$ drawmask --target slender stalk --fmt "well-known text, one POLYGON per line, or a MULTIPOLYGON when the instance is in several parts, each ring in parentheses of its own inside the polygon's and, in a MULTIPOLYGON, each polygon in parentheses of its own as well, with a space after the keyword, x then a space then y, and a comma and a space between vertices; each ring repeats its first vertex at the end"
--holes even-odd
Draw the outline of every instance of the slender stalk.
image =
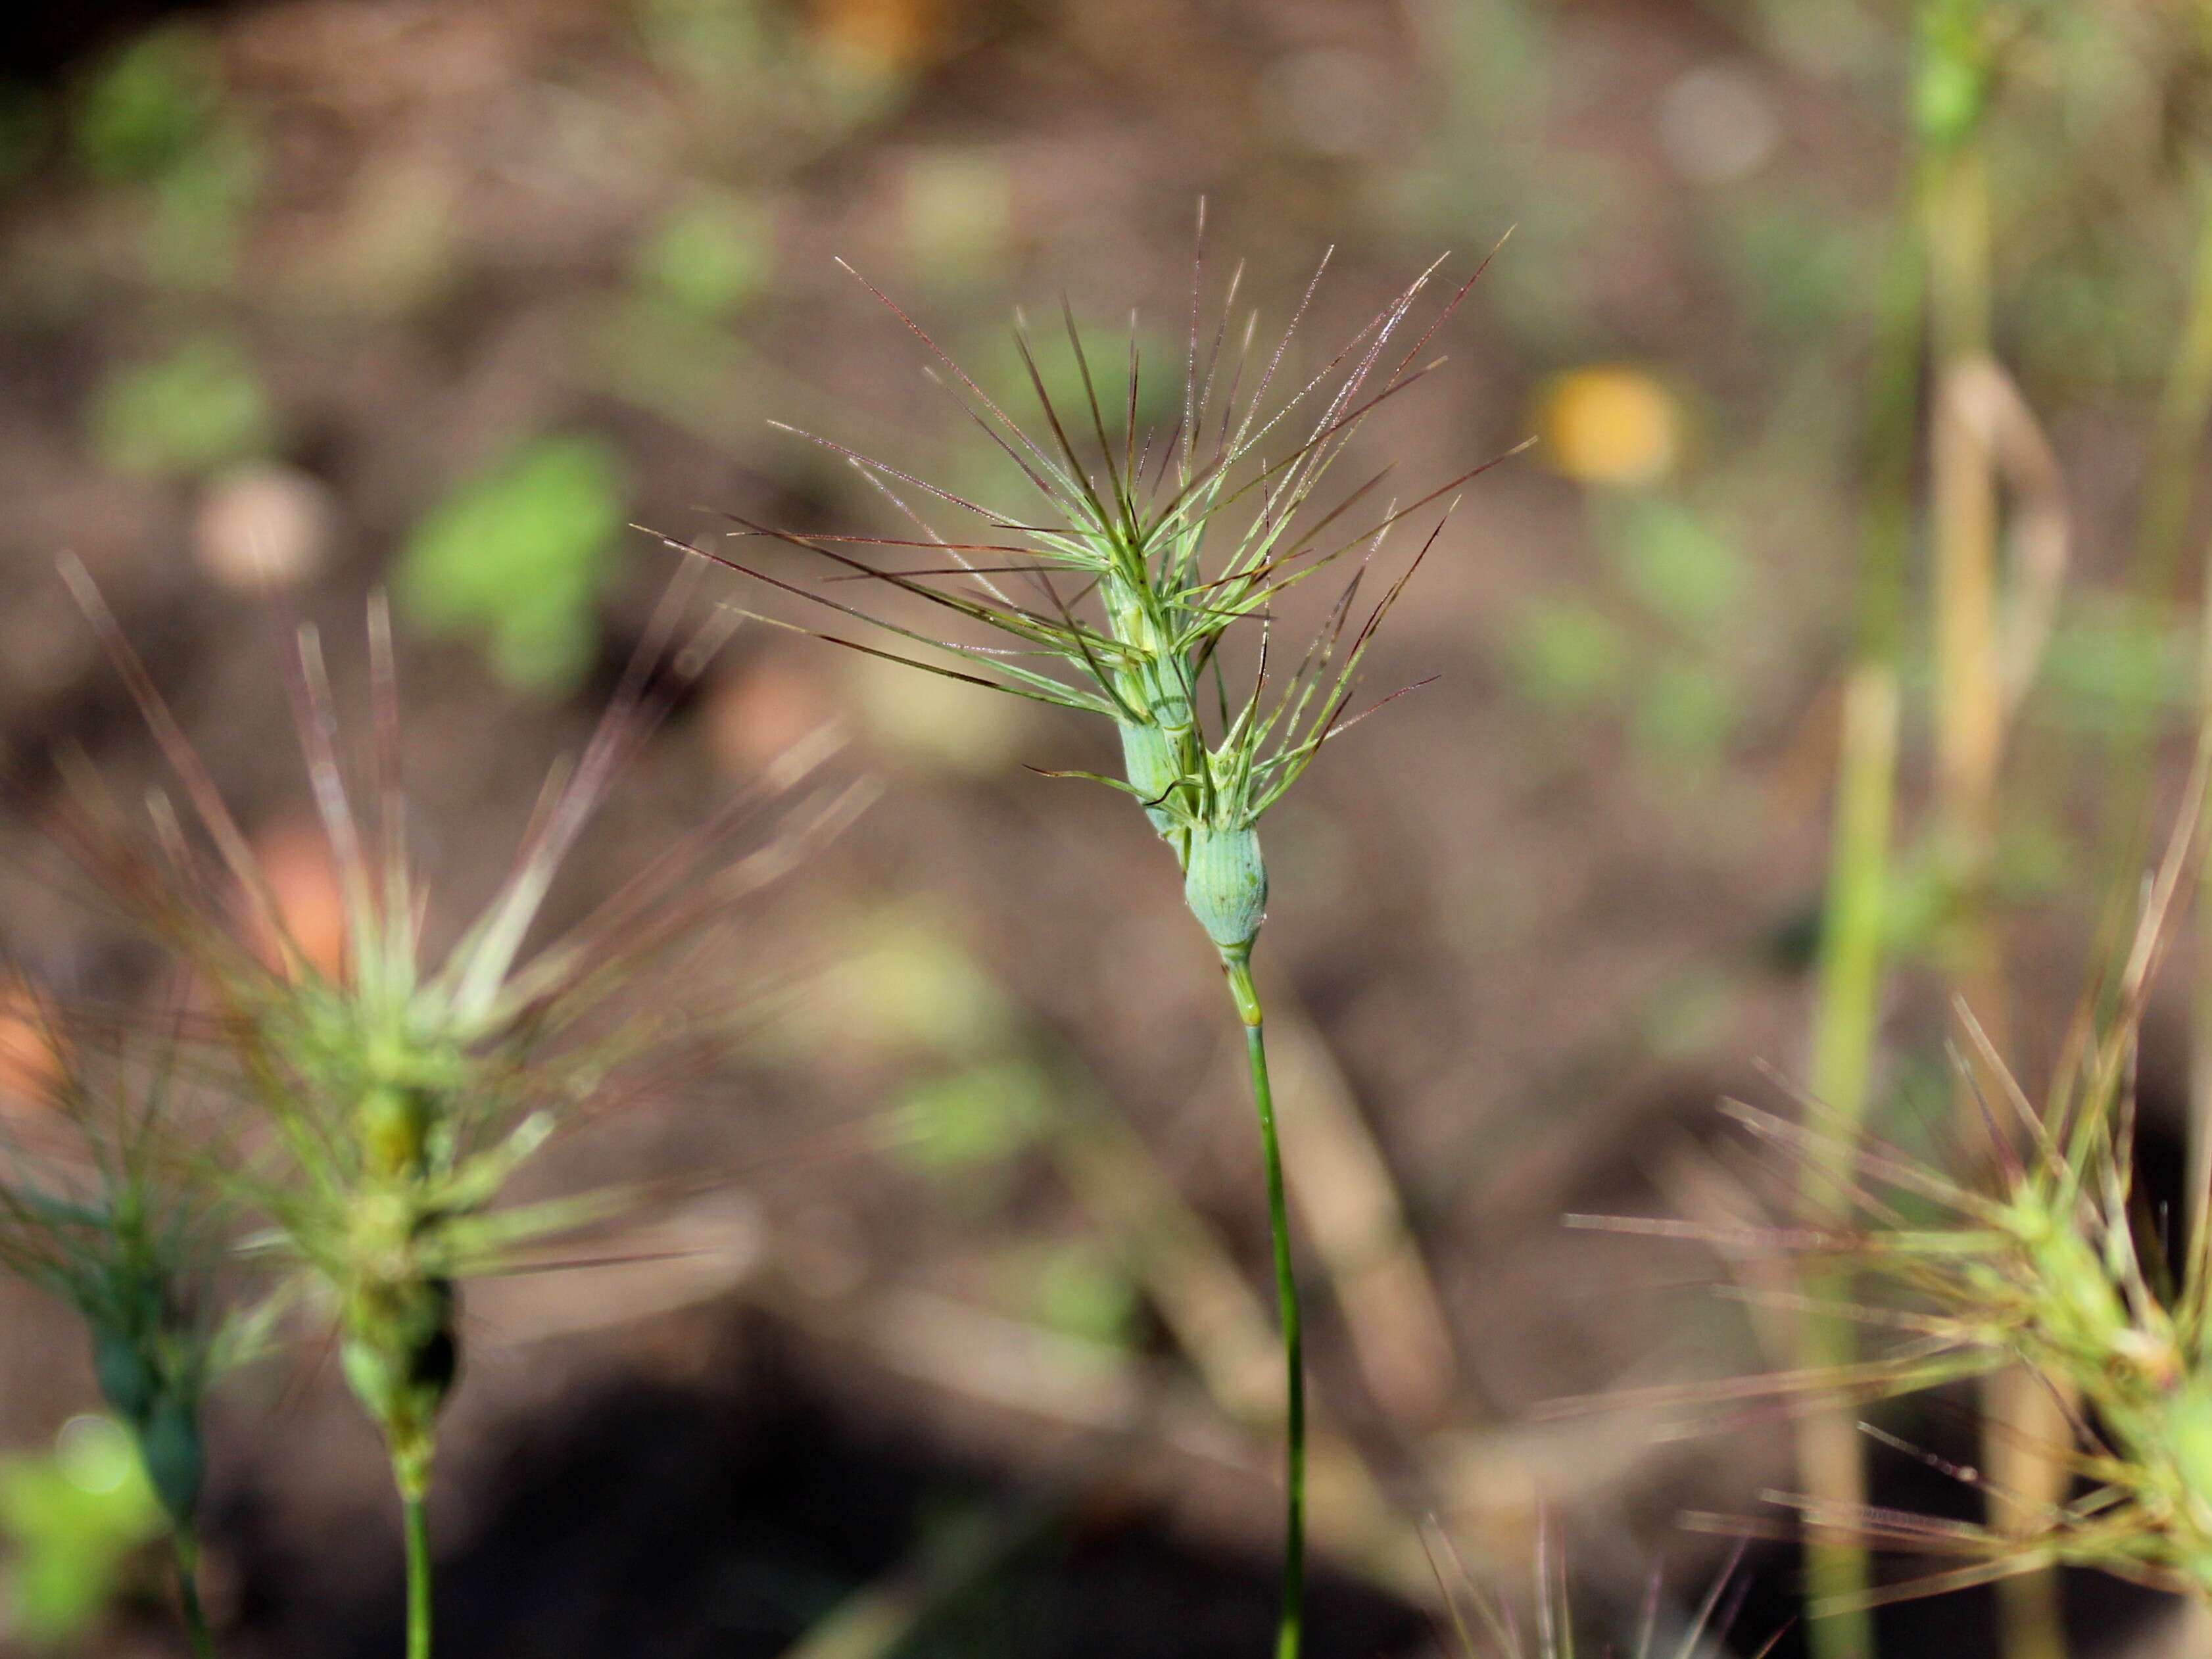
MULTIPOLYGON (((1957 910, 1946 967, 1952 990, 1972 1007, 1997 1048, 2004 1047, 2008 997, 1997 923, 1990 890, 2004 719, 1999 656, 1996 480, 1989 446, 1954 405, 1955 379, 1990 351, 1990 229, 1985 148, 1977 125, 1933 161, 1924 197, 1930 329, 1936 391, 1930 455, 1936 578, 1936 784, 1937 831, 1955 870, 1957 910)), ((2017 1369, 1992 1376, 1983 1388, 1984 1467, 1992 1472, 1990 1518, 2000 1528, 2018 1528, 2064 1493, 2065 1469, 2042 1448, 2063 1443, 2069 1431, 2062 1409, 2031 1376, 2017 1369)), ((2008 1577, 1998 1585, 2002 1650, 2010 1659, 2060 1659, 2065 1650, 2056 1573, 2047 1569, 2008 1577)), ((1974 1089, 1961 1082, 1956 1109, 1968 1133, 1979 1132, 1974 1089)))
POLYGON ((402 1503, 407 1578, 407 1613, 406 1659, 430 1659, 432 1630, 432 1566, 428 1533, 426 1495, 419 1483, 395 1463, 402 1503))
MULTIPOLYGON (((1856 666, 1846 688, 1844 738, 1811 1073, 1814 1095, 1833 1112, 1836 1132, 1856 1139, 1863 1124, 1878 1018, 1898 728, 1898 699, 1894 665, 1874 662, 1856 666)), ((1861 1601, 1873 1584, 1869 1552, 1855 1540, 1813 1540, 1805 1547, 1808 1601, 1845 1608, 1810 1622, 1808 1645, 1817 1659, 1874 1659, 1873 1619, 1861 1601)), ((1850 1512, 1867 1501, 1863 1445, 1853 1410, 1840 1406, 1808 1413, 1797 1431, 1797 1459, 1808 1496, 1850 1512)), ((1798 1364, 1812 1370, 1847 1368, 1857 1357, 1856 1333, 1848 1317, 1824 1310, 1828 1302, 1848 1304, 1854 1295, 1849 1270, 1827 1269, 1810 1277, 1806 1293, 1822 1310, 1805 1316, 1798 1332, 1798 1364)), ((1805 1173, 1807 1208, 1815 1215, 1845 1212, 1849 1201, 1829 1172, 1808 1163, 1805 1173)))
POLYGON ((185 1530, 173 1532, 173 1547, 181 1616, 195 1659, 216 1659, 216 1649, 203 1609, 198 1586, 199 1553, 196 1538, 185 1530))
MULTIPOLYGON (((1828 878, 1824 906, 1809 1075, 1811 1092, 1828 1110, 1839 1142, 1856 1140, 1864 1124, 1879 1029, 1899 727, 1899 663, 1912 520, 1911 471, 1920 390, 1924 264, 1909 187, 1905 214, 1894 234, 1881 288, 1869 401, 1869 454, 1856 597, 1856 635, 1844 691, 1828 878)), ((1808 1413, 1801 1422, 1796 1447, 1808 1495, 1846 1513, 1866 1501, 1863 1440, 1852 1410, 1841 1407, 1808 1413)), ((1871 1588, 1871 1562, 1864 1547, 1848 1539, 1808 1542, 1806 1561, 1809 1599, 1850 1606, 1871 1588)), ((1798 1364, 1809 1370, 1850 1364, 1857 1356, 1856 1328, 1849 1317, 1819 1310, 1800 1321, 1798 1364)), ((1817 1659, 1871 1659, 1872 1615, 1856 1607, 1812 1623, 1808 1641, 1817 1659)), ((1806 1163, 1804 1197, 1811 1215, 1848 1214, 1848 1158, 1839 1151, 1833 1163, 1806 1163)), ((1849 1274, 1834 1273, 1805 1287, 1814 1305, 1853 1300, 1849 1274)))
POLYGON ((1223 963, 1245 1032, 1250 1081, 1262 1142, 1281 1337, 1285 1368, 1286 1510, 1282 1607, 1275 1659, 1297 1659, 1302 1647, 1304 1566, 1305 1401, 1300 1300, 1292 1265, 1285 1189, 1265 1046, 1262 1010, 1249 971, 1249 944, 1222 950, 1223 963))

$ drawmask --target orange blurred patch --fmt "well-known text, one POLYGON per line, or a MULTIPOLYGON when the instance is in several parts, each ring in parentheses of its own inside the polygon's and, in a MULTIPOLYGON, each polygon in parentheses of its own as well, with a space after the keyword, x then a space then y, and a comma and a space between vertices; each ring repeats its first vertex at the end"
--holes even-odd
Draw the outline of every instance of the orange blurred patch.
POLYGON ((890 80, 909 74, 930 60, 940 50, 948 21, 945 0, 817 0, 811 12, 817 46, 843 66, 870 78, 890 80))
POLYGON ((28 994, 17 986, 0 989, 0 1109, 14 1114, 49 1109, 55 1103, 57 1089, 64 1073, 63 1063, 28 994))
POLYGON ((264 829, 254 842, 254 854, 283 923, 303 957, 318 970, 334 978, 340 975, 345 957, 348 928, 343 895, 328 843, 318 825, 308 820, 287 819, 264 829))
POLYGON ((772 653, 737 671, 723 673, 710 688, 704 708, 706 736, 720 770, 743 780, 757 777, 788 749, 823 726, 834 716, 832 696, 819 679, 786 657, 772 653))

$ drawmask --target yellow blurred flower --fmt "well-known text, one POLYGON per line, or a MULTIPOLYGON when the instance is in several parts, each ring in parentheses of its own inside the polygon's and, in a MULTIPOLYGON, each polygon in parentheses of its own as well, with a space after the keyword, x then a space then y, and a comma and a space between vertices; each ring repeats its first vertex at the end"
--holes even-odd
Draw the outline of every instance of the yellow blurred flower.
POLYGON ((1591 365, 1569 372, 1553 381, 1545 395, 1539 417, 1547 454, 1559 471, 1583 483, 1628 487, 1655 483, 1675 468, 1682 446, 1682 415, 1674 397, 1650 374, 1626 365, 1591 365))

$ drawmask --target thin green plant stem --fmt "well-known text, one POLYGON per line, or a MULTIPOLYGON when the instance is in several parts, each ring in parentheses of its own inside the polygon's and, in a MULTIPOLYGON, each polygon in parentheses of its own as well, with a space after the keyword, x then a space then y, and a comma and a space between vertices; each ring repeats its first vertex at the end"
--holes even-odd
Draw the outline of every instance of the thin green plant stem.
MULTIPOLYGON (((1899 658, 1911 524, 1911 465, 1917 413, 1923 295, 1923 261, 1908 191, 1907 212, 1893 237, 1881 284, 1870 399, 1869 450, 1852 661, 1845 680, 1830 867, 1823 913, 1809 1076, 1811 1092, 1829 1111, 1839 1149, 1833 1160, 1805 1164, 1805 1200, 1814 1215, 1848 1212, 1846 1152, 1863 1127, 1878 1036, 1899 726, 1899 658)), ((1808 1495, 1846 1511, 1864 1502, 1863 1448, 1852 1412, 1841 1408, 1808 1413, 1799 1430, 1798 1458, 1808 1495)), ((1817 1540, 1807 1547, 1810 1599, 1851 1607, 1872 1587, 1871 1562, 1864 1546, 1849 1540, 1817 1540)), ((1808 1370, 1850 1364, 1856 1355, 1856 1326, 1847 1317, 1816 1310, 1800 1322, 1798 1364, 1808 1370)), ((1819 1659, 1871 1659, 1872 1616, 1856 1607, 1812 1623, 1808 1638, 1819 1659)), ((1806 1287, 1813 1303, 1852 1300, 1848 1274, 1832 1274, 1806 1287)))
POLYGON ((426 1495, 402 1479, 401 1497, 405 1549, 407 1591, 406 1659, 430 1659, 432 1632, 432 1565, 428 1540, 426 1495))
POLYGON ((1297 1659, 1302 1646, 1304 1590, 1304 1494, 1306 1419, 1301 1307, 1291 1255, 1285 1188, 1265 1043, 1262 1009, 1249 972, 1249 944, 1222 950, 1224 966, 1245 1033, 1249 1078, 1262 1143, 1281 1338, 1285 1369, 1285 1525, 1282 1609, 1276 1647, 1276 1659, 1297 1659))
MULTIPOLYGON (((1895 666, 1879 662, 1857 665, 1846 685, 1844 737, 1811 1073, 1813 1094, 1829 1109, 1839 1146, 1856 1141, 1863 1126, 1878 1021, 1899 718, 1895 666)), ((1863 1544, 1849 1540, 1818 1540, 1808 1545, 1806 1562, 1810 1600, 1850 1608, 1812 1622, 1808 1635, 1818 1659, 1872 1659, 1872 1616, 1859 1602, 1872 1585, 1870 1557, 1863 1544)), ((1808 1414, 1799 1431, 1799 1461, 1810 1497, 1849 1509, 1866 1502, 1863 1445, 1852 1411, 1840 1407, 1808 1414)), ((1808 1296, 1821 1309, 1802 1322, 1799 1364, 1808 1370, 1849 1367, 1856 1358, 1856 1332, 1848 1317, 1825 1310, 1826 1303, 1853 1300, 1850 1273, 1829 1268, 1807 1286, 1808 1296)), ((1807 1164, 1807 1206, 1816 1214, 1848 1213, 1839 1170, 1807 1164)))
POLYGON ((216 1649, 204 1613, 198 1589, 199 1553, 197 1540, 189 1533, 180 1530, 173 1534, 173 1550, 177 1578, 180 1613, 194 1659, 216 1659, 216 1649))

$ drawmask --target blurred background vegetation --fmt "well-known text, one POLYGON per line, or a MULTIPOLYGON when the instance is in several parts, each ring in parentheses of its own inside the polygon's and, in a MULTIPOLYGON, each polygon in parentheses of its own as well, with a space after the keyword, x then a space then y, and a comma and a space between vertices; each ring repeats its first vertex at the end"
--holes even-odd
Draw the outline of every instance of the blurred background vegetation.
MULTIPOLYGON (((1659 1438, 1632 1413, 1559 1425, 1540 1402, 1788 1362, 1788 1333, 1706 1292, 1715 1271, 1559 1225, 1564 1211, 1734 1212, 1765 1194, 1717 1143, 1713 1098, 1773 1093, 1752 1061, 1802 1079, 1837 934, 1822 927, 1846 687, 1872 607, 1894 611, 1898 811, 1863 906, 1881 945, 1868 1119, 1894 1140, 1948 1133, 1944 986, 1970 982, 2025 1076, 2048 1067, 2103 907, 2169 804, 2200 700, 2198 571, 2212 359, 2212 13, 2194 0, 246 0, 39 9, 0 38, 0 752, 33 804, 72 744, 126 785, 150 775, 148 747, 51 574, 74 550, 92 569, 236 794, 299 932, 336 904, 295 765, 262 586, 354 639, 364 593, 388 586, 405 628, 404 684, 431 862, 482 891, 533 789, 601 700, 670 565, 631 524, 718 534, 720 510, 805 527, 884 528, 882 502, 773 418, 963 486, 997 479, 990 453, 921 375, 914 342, 832 260, 883 286, 988 385, 1018 374, 1006 320, 1061 292, 1113 338, 1138 312, 1148 362, 1172 362, 1188 304, 1194 202, 1211 201, 1210 277, 1281 325, 1325 247, 1337 248, 1305 350, 1344 337, 1437 253, 1462 272, 1511 232, 1442 345, 1451 363, 1389 423, 1413 480, 1542 442, 1472 491, 1372 677, 1440 679, 1334 750, 1271 824, 1279 915, 1264 976, 1289 1038, 1280 1065, 1288 1152, 1315 1283, 1318 1656, 1433 1651, 1421 1521, 1516 1583, 1541 1514, 1562 1533, 1598 1620, 1634 1611, 1656 1561, 1691 1600, 1725 1543, 1681 1534, 1684 1508, 1743 1514, 1798 1478, 1790 1425, 1740 1425, 1722 1441, 1659 1438), (1942 535, 1929 439, 1947 389, 1978 434, 2002 625, 2002 750, 1984 800, 1953 799, 1942 535), (1972 155, 1974 195, 1936 198, 1929 169, 1972 155)), ((732 948, 731 995, 758 1008, 742 1056, 702 1054, 697 1083, 640 1105, 568 1155, 641 1173, 727 1171, 642 1232, 636 1260, 472 1313, 489 1351, 464 1391, 441 1522, 456 1652, 1132 1656, 1249 1651, 1265 1638, 1272 1382, 1249 1127, 1211 965, 1142 823, 1102 792, 1046 784, 1024 766, 1111 769, 1087 739, 1023 708, 757 627, 655 744, 586 882, 613 878, 799 737, 841 722, 890 799, 732 948)), ((381 1653, 393 1644, 398 1547, 328 1364, 306 1357, 245 1395, 217 1425, 209 1597, 237 1653, 381 1653)), ((82 1366, 41 1308, 0 1287, 7 1619, 22 1650, 158 1651, 144 1493, 118 1473, 82 1366)), ((69 987, 143 994, 145 964, 35 878, 5 895, 9 948, 69 987)), ((2143 1062, 2145 1160, 2179 1188, 2190 1080, 2185 977, 2155 1008, 2143 1062)), ((1885 1659, 1996 1652, 2000 1620, 1972 1597, 1884 1612, 1885 1659)), ((2171 1609, 2067 1587, 2075 1651, 2165 1651, 2171 1609)), ((1741 1629, 1761 1639, 1794 1616, 1795 1549, 1761 1547, 1741 1629)), ((1974 1511, 1905 1456, 1871 1461, 1875 1493, 1974 1511)), ((1940 1402, 1897 1412, 1899 1431, 1963 1459, 1974 1437, 1940 1402)), ((18 867, 37 868, 36 810, 0 832, 18 867)))

